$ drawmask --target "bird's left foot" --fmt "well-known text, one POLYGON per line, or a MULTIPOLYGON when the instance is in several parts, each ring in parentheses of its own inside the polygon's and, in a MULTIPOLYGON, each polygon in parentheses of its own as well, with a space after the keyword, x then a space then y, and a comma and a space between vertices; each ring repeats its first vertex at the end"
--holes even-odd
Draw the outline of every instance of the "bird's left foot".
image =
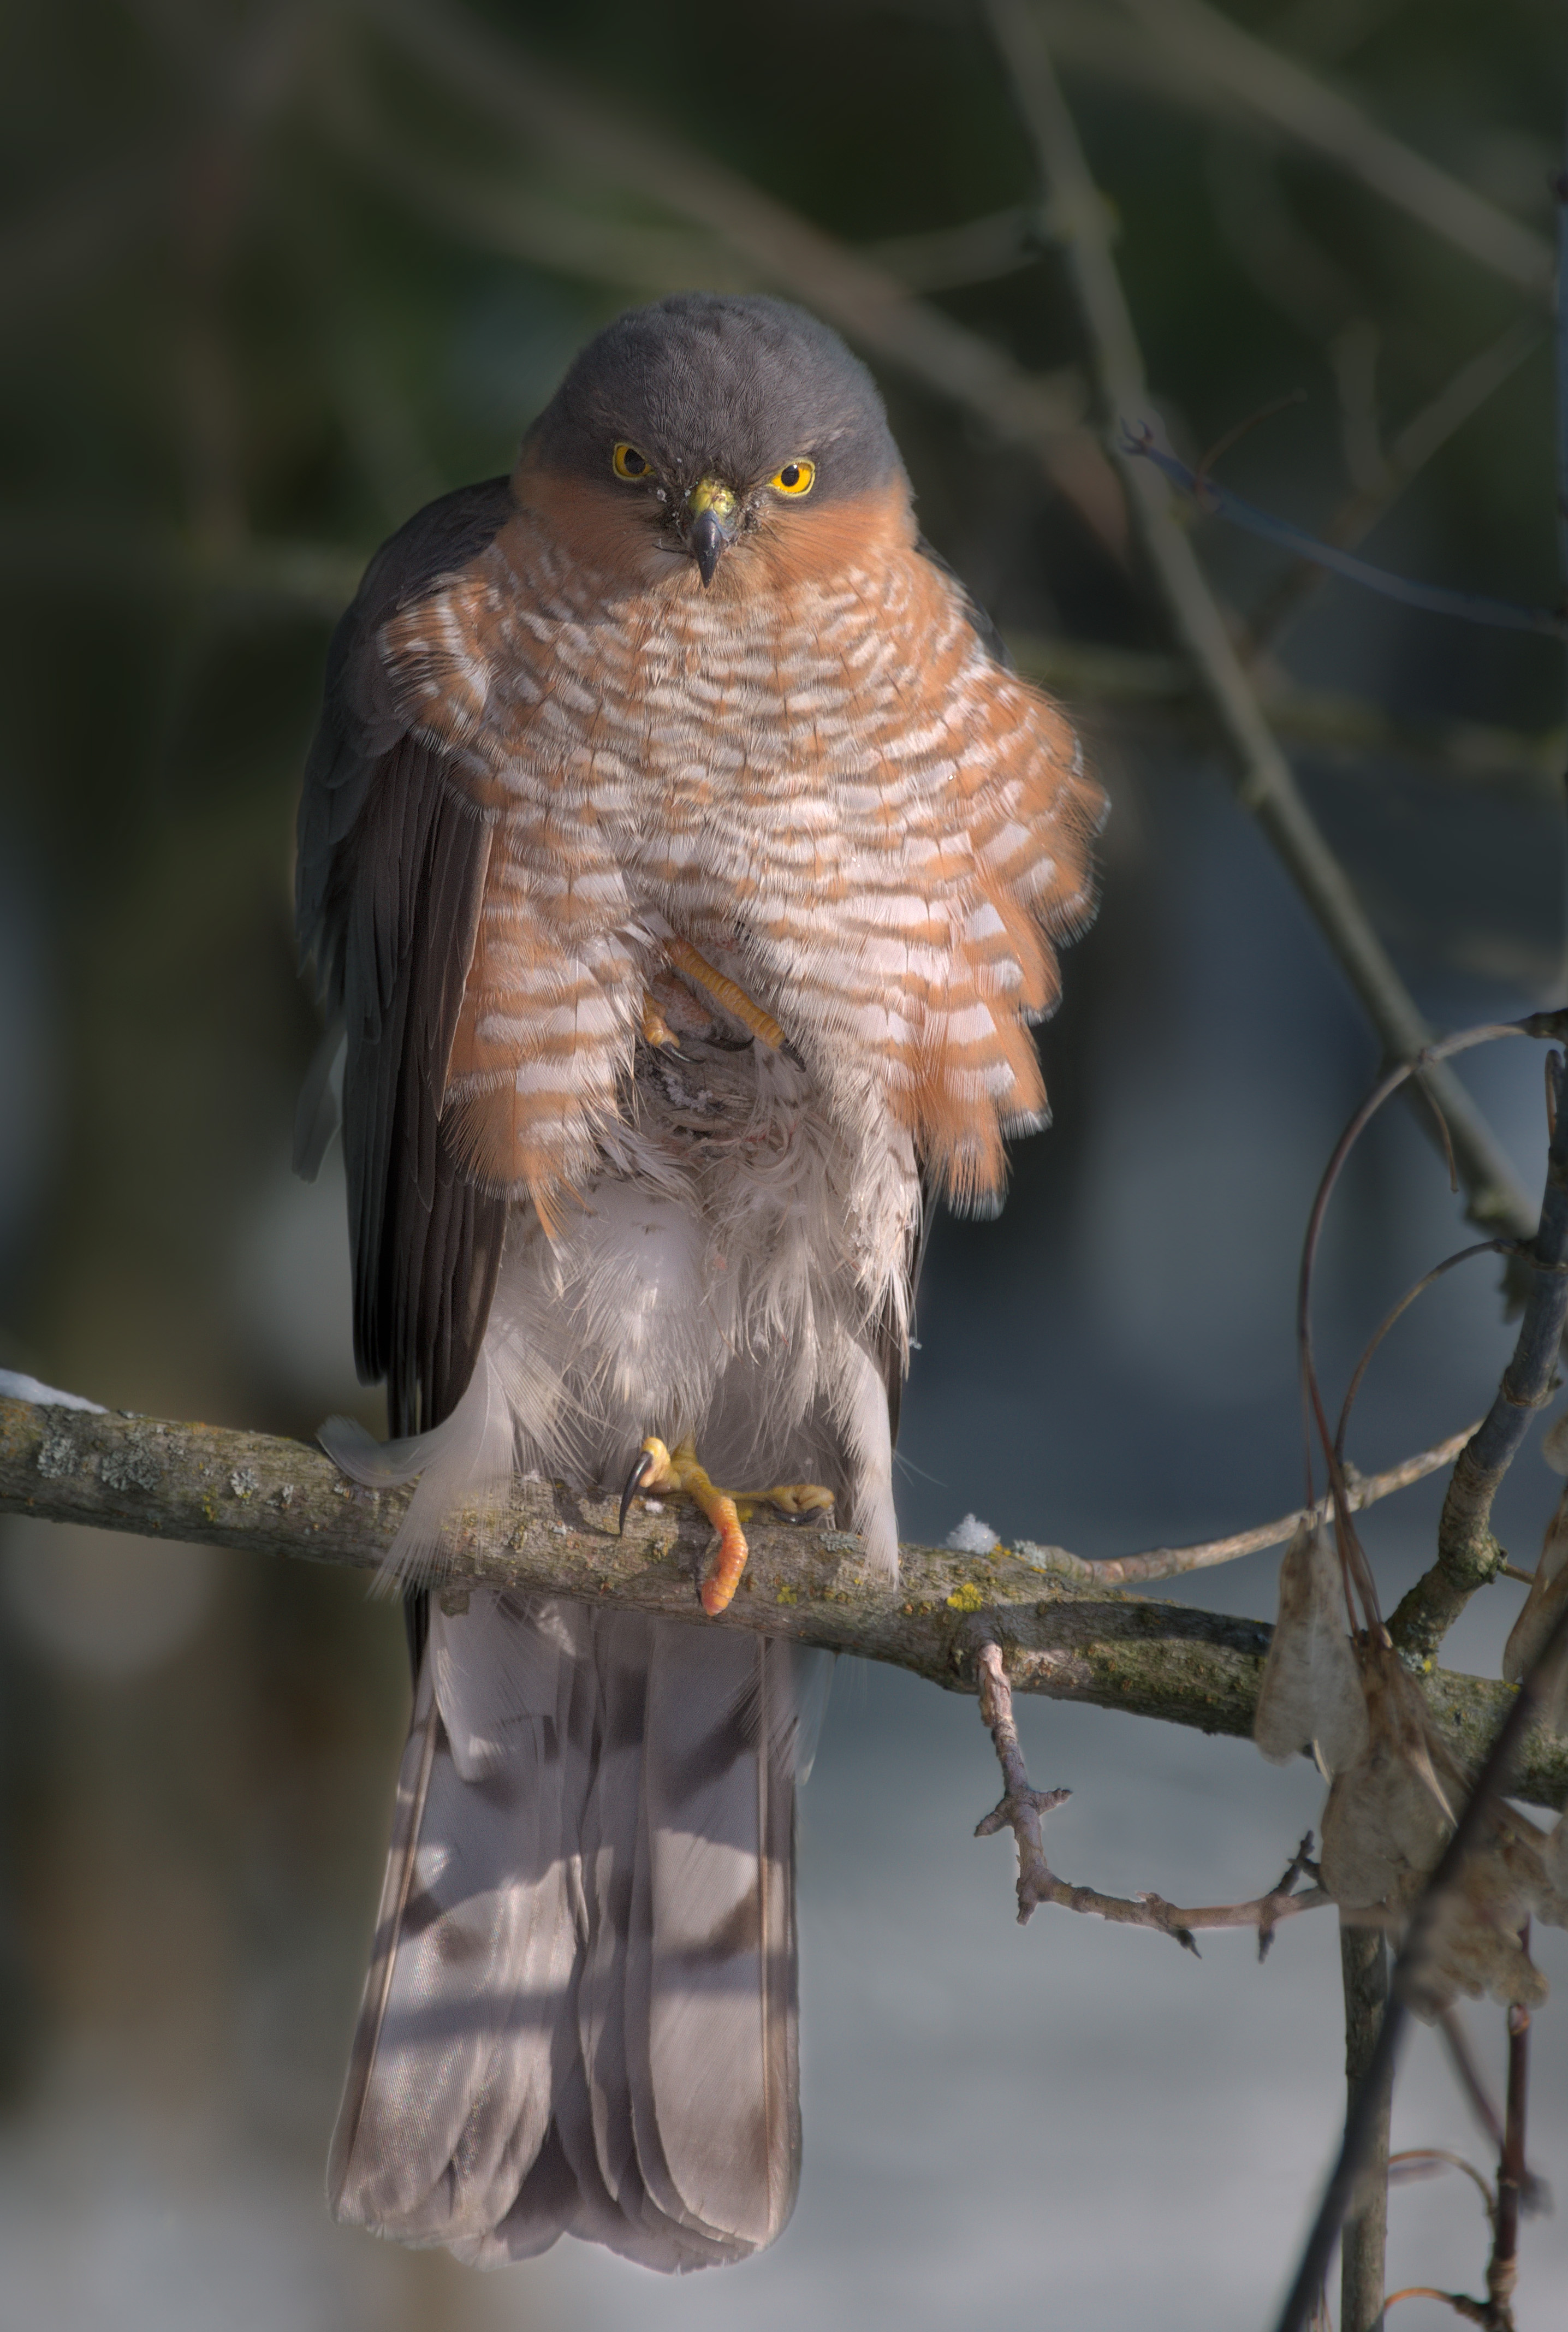
POLYGON ((673 1452, 655 1435, 644 1441, 624 1489, 619 1512, 622 1525, 633 1496, 674 1490, 692 1496, 717 1532, 718 1540, 700 1590, 702 1606, 710 1618, 721 1614, 731 1601, 750 1553, 741 1524, 759 1505, 770 1504, 791 1517, 828 1510, 836 1504, 833 1493, 818 1484, 800 1483, 779 1485, 760 1491, 731 1494, 716 1486, 696 1458, 693 1438, 687 1437, 673 1452))

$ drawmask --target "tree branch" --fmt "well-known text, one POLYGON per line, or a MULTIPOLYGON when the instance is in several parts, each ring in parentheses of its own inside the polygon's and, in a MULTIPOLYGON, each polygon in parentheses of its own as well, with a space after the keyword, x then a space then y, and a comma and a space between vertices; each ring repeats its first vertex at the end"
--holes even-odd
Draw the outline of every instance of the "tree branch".
POLYGON ((980 1644, 978 1659, 980 1715, 990 1732, 1005 1784, 1005 1797, 976 1827, 976 1837, 991 1836, 1005 1827, 1012 1829, 1018 1856, 1018 1922, 1024 1925, 1042 1902, 1117 1923, 1147 1927, 1164 1933, 1197 1956, 1194 1929, 1251 1927, 1258 1933, 1260 1958, 1266 1954, 1279 1919, 1330 1903, 1333 1898, 1318 1883, 1294 1892, 1298 1877, 1316 1870, 1308 1859, 1312 1840, 1307 1834, 1276 1888, 1265 1896, 1245 1903, 1184 1909, 1151 1892, 1133 1898, 1111 1897, 1063 1880, 1051 1871, 1044 1851, 1042 1818, 1072 1794, 1066 1788, 1040 1792, 1031 1787, 1012 1712, 1012 1696, 999 1646, 990 1640, 980 1644))
MULTIPOLYGON (((703 1625, 737 1626, 898 1666, 952 1690, 976 1692, 980 1642, 1000 1643, 1010 1687, 1249 1739, 1270 1628, 1257 1621, 1193 1610, 1048 1574, 999 1548, 984 1557, 906 1545, 896 1587, 871 1579, 857 1539, 845 1533, 754 1520, 747 1531, 752 1553, 739 1593, 722 1622, 703 1620, 694 1584, 709 1547, 706 1524, 686 1510, 629 1515, 624 1538, 615 1535, 615 1498, 580 1497, 561 1484, 521 1482, 503 1524, 470 1516, 458 1530, 444 1591, 478 1584, 587 1599, 703 1625)), ((0 1511, 378 1571, 406 1507, 407 1491, 368 1491, 346 1480, 319 1449, 259 1434, 0 1400, 0 1511)), ((1422 1683, 1436 1724, 1457 1758, 1477 1766, 1515 1696, 1506 1685, 1437 1671, 1422 1683)), ((1554 1809, 1568 1796, 1568 1742, 1535 1726, 1525 1743, 1515 1794, 1554 1809)))
MULTIPOLYGON (((1171 513, 1168 486, 1151 464, 1122 451, 1123 427, 1143 420, 1149 402, 1141 351, 1114 259, 1111 219, 1089 171, 1037 19, 1025 0, 990 0, 990 21, 1008 63, 1053 202, 1105 424, 1120 467, 1136 529, 1172 626, 1230 752, 1238 793, 1280 855, 1361 1000, 1390 1058, 1410 1061, 1430 1041, 1431 1033, 1302 797, 1234 645, 1188 536, 1171 513)), ((1463 1084, 1444 1064, 1421 1071, 1420 1083, 1446 1121, 1472 1219, 1519 1238, 1533 1236, 1536 1213, 1501 1146, 1463 1084)))
MULTIPOLYGON (((1389 2151, 1393 2072, 1391 2061, 1383 2069, 1378 2103, 1363 2157, 1355 2210, 1348 2213, 1342 2238, 1341 2314, 1339 2332, 1376 2332, 1384 2313, 1389 2151)), ((1361 2086, 1372 2065, 1388 1998, 1389 1965, 1386 1937, 1382 1927, 1341 1921, 1340 1947, 1345 2014, 1347 2113, 1353 2107, 1361 2086)))
POLYGON ((1490 1527, 1490 1512, 1498 1488, 1536 1412, 1549 1400, 1568 1312, 1568 1074, 1562 1054, 1547 1056, 1548 1102, 1552 1125, 1544 1194, 1536 1235, 1525 1261, 1533 1264, 1516 1344, 1491 1409, 1458 1459, 1442 1509, 1436 1561, 1402 1599, 1390 1623, 1391 1637, 1408 1662, 1429 1660, 1472 1592, 1495 1576, 1506 1555, 1490 1527))

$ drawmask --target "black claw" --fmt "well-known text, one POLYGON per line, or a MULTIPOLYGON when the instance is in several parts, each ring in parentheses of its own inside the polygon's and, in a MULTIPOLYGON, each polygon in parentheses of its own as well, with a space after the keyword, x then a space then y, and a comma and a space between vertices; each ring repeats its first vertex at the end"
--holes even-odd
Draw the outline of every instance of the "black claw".
POLYGON ((652 1453, 644 1449, 639 1451, 627 1477, 620 1500, 617 1527, 619 1533, 624 1534, 624 1526, 631 1503, 652 1469, 654 1461, 652 1453))

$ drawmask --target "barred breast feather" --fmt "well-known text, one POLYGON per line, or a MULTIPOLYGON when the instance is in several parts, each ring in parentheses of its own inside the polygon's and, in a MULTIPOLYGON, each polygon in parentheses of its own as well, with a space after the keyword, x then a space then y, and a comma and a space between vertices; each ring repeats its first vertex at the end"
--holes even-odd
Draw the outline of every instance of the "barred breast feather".
POLYGON ((1005 1134, 1040 1123, 1046 1100, 1028 1027, 1056 1002, 1055 941, 1073 935, 1090 910, 1088 846, 1102 808, 1066 721, 1050 701, 1002 667, 983 645, 960 586, 918 548, 903 491, 869 502, 839 535, 856 548, 827 577, 776 557, 771 588, 703 591, 691 562, 651 555, 652 570, 605 571, 555 540, 546 511, 523 504, 480 556, 384 627, 393 693, 416 734, 439 748, 492 840, 468 987, 451 1053, 447 1094, 459 1153, 485 1187, 543 1202, 586 1171, 628 1066, 645 975, 674 932, 727 970, 780 1022, 849 1139, 863 1142, 885 1120, 904 1130, 953 1203, 983 1206, 1000 1190, 1005 1134))

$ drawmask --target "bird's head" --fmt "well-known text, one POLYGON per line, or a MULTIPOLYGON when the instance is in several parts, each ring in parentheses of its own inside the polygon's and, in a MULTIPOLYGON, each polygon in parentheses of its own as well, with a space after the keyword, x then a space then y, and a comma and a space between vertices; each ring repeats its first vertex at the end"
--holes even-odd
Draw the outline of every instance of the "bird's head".
POLYGON ((782 552, 806 571, 831 569, 853 545, 858 521, 908 508, 908 483, 873 378, 834 332, 803 311, 771 298, 685 293, 622 316, 584 349, 525 442, 517 481, 523 501, 548 501, 558 526, 655 574, 672 553, 709 589, 722 571, 742 589, 776 561, 753 564, 750 551, 782 552))

